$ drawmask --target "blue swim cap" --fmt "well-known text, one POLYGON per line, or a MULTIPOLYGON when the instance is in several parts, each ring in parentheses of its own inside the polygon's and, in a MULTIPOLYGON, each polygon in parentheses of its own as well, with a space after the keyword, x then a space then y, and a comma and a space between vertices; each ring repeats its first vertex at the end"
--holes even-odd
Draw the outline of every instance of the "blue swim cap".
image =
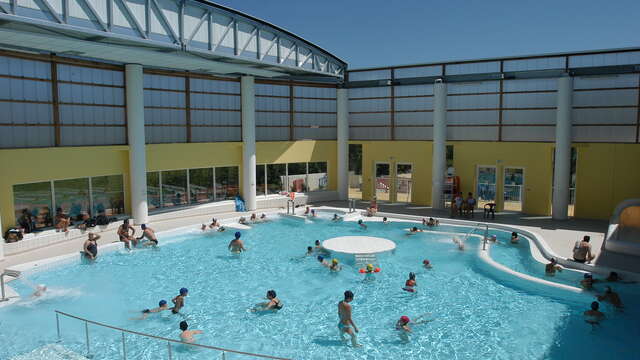
POLYGON ((167 301, 165 300, 160 300, 159 303, 159 307, 161 307, 167 304, 167 301))
POLYGON ((236 238, 240 238, 241 236, 241 232, 236 232, 235 235, 236 238))
POLYGON ((325 259, 321 256, 318 256, 317 259, 318 261, 322 261, 325 259))
POLYGON ((181 288, 179 292, 180 292, 181 295, 187 293, 188 293, 188 289, 186 288, 181 288))

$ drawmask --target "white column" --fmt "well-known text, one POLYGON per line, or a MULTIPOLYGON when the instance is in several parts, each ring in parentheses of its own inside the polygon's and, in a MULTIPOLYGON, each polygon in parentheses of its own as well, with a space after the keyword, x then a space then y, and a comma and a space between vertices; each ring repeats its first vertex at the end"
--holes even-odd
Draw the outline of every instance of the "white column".
POLYGON ((441 81, 437 81, 434 85, 434 101, 433 124, 432 175, 432 208, 437 209, 445 209, 443 193, 446 168, 446 121, 447 85, 441 81))
POLYGON ((251 212, 257 208, 256 197, 256 155, 255 132, 255 98, 254 77, 250 76, 241 76, 241 105, 243 152, 243 169, 242 173, 243 195, 245 202, 246 209, 251 212))
POLYGON ((344 88, 337 88, 337 158, 337 187, 339 198, 339 200, 347 200, 348 198, 349 181, 348 164, 348 141, 349 135, 348 112, 348 89, 344 88))
POLYGON ((555 163, 554 168, 552 207, 552 218, 556 220, 566 220, 568 216, 571 156, 571 137, 572 123, 571 119, 573 82, 569 75, 558 78, 556 121, 555 163))
POLYGON ((142 224, 148 222, 147 192, 146 179, 145 127, 144 110, 143 75, 143 66, 136 64, 126 64, 125 69, 126 91, 126 103, 127 125, 129 149, 129 170, 131 194, 130 196, 132 215, 134 224, 142 224))

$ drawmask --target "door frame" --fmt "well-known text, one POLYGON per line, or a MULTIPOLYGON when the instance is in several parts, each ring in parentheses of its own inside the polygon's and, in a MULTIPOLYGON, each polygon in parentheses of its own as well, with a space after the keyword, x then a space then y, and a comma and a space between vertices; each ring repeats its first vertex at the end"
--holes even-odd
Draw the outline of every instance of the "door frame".
POLYGON ((478 189, 479 181, 478 183, 479 170, 481 167, 486 168, 493 168, 495 171, 495 178, 496 176, 494 187, 495 185, 495 196, 494 203, 498 204, 498 185, 499 181, 498 174, 498 166, 496 165, 476 165, 475 175, 474 182, 474 192, 478 198, 477 202, 476 200, 476 205, 478 209, 481 209, 479 199, 478 189))
POLYGON ((525 205, 526 191, 526 168, 523 166, 508 166, 504 165, 502 171, 502 196, 503 208, 504 206, 504 195, 505 177, 507 169, 522 169, 522 176, 521 195, 520 193, 521 198, 520 203, 521 201, 521 210, 518 212, 524 212, 525 205))
POLYGON ((398 165, 410 165, 411 167, 411 185, 409 189, 409 199, 412 200, 405 203, 409 204, 412 202, 413 198, 413 184, 414 164, 411 162, 395 162, 395 177, 393 180, 395 183, 396 196, 396 200, 397 202, 398 186, 398 165))

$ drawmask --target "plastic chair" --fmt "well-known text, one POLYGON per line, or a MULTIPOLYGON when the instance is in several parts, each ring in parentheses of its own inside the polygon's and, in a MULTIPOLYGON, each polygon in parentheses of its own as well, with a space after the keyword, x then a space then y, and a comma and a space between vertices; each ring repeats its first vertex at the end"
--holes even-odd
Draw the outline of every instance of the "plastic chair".
POLYGON ((494 203, 488 203, 484 205, 484 209, 483 218, 488 218, 490 214, 493 220, 494 218, 495 220, 495 210, 496 204, 494 203))

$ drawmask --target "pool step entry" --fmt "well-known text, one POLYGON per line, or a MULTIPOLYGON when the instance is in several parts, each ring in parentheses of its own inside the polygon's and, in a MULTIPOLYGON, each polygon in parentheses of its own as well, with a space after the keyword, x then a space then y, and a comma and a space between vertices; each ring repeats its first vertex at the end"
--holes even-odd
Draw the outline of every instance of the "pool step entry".
POLYGON ((356 265, 360 265, 365 266, 368 264, 376 264, 377 262, 377 258, 376 254, 357 254, 356 253, 355 258, 356 265))
POLYGON ((34 350, 28 353, 16 356, 9 360, 39 360, 43 359, 52 360, 87 360, 88 358, 82 355, 76 353, 58 344, 48 344, 34 350))

